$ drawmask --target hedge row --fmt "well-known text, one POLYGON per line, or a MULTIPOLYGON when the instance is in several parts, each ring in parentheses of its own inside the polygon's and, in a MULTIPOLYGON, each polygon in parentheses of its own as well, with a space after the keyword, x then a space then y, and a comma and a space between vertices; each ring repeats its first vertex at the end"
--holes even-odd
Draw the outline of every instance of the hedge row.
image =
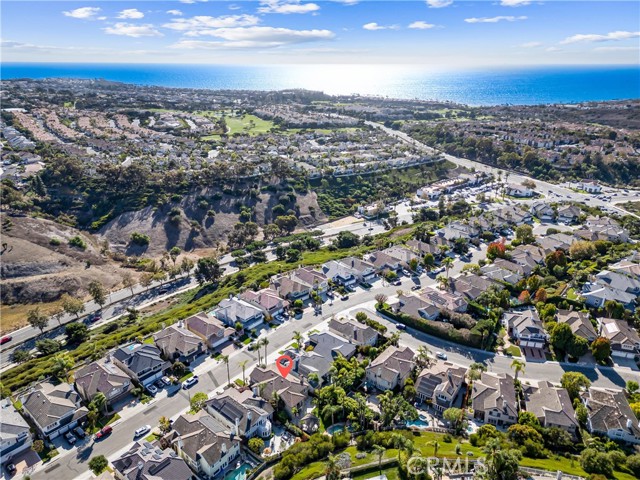
POLYGON ((481 336, 475 334, 466 328, 456 329, 449 323, 433 321, 415 317, 402 313, 394 313, 386 304, 383 306, 376 305, 376 309, 382 314, 410 327, 439 338, 474 348, 481 348, 481 336))

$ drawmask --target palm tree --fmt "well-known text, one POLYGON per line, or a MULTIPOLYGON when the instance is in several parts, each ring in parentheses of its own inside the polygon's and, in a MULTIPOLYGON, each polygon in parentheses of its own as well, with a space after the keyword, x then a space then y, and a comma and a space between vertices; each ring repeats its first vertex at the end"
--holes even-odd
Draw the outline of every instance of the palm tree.
POLYGON ((372 453, 378 457, 379 468, 380 476, 382 476, 382 470, 381 465, 382 459, 386 450, 384 447, 378 445, 374 445, 372 451, 372 453))
POLYGON ((245 371, 246 366, 248 362, 248 360, 241 360, 243 361, 239 361, 238 364, 242 369, 243 381, 244 384, 246 384, 245 371))
POLYGON ((297 346, 297 350, 299 351, 301 347, 303 335, 298 331, 294 331, 292 337, 292 339, 296 342, 297 346))
POLYGON ((452 260, 449 256, 442 261, 443 266, 444 265, 446 273, 446 277, 448 280, 449 276, 449 271, 451 267, 453 264, 453 258, 452 260))
POLYGON ((54 362, 52 370, 58 378, 62 377, 68 382, 70 370, 74 367, 74 362, 68 353, 58 353, 54 358, 54 362))
POLYGON ((227 372, 228 378, 228 384, 230 387, 231 383, 230 380, 229 361, 229 356, 227 355, 222 355, 221 357, 221 361, 223 361, 226 365, 227 372))
POLYGON ((525 368, 525 362, 515 359, 514 359, 511 364, 511 368, 514 370, 515 374, 515 379, 517 382, 519 373, 520 373, 524 372, 525 368))
POLYGON ((264 346, 264 355, 265 365, 267 362, 267 347, 269 343, 268 339, 266 338, 265 337, 262 341, 262 345, 264 346))
POLYGON ((326 480, 338 480, 340 477, 340 469, 338 466, 335 456, 330 454, 327 459, 325 463, 325 476, 326 480))
POLYGON ((431 360, 429 355, 430 351, 425 345, 421 345, 418 349, 416 360, 418 364, 421 368, 427 367, 430 363, 431 360))
POLYGON ((434 457, 437 457, 437 455, 439 448, 439 442, 436 440, 433 441, 428 443, 428 444, 433 446, 434 448, 434 457))
POLYGON ((393 436, 394 446, 398 451, 398 462, 400 462, 400 455, 403 450, 407 451, 410 455, 413 451, 413 442, 402 434, 395 433, 393 436))

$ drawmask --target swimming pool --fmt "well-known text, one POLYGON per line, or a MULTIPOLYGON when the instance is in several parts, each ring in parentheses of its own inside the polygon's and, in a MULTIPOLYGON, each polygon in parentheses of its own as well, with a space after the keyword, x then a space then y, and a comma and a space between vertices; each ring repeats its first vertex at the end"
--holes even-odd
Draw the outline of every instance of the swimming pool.
MULTIPOLYGON (((344 428, 344 423, 340 423, 332 425, 326 429, 326 433, 330 435, 341 432, 344 428)), ((349 426, 348 428, 347 426, 347 430, 350 430, 349 426)))
POLYGON ((416 420, 414 421, 407 421, 406 424, 408 427, 421 428, 425 428, 429 426, 429 422, 422 420, 416 420))
POLYGON ((246 480, 247 476, 247 472, 250 468, 249 464, 245 463, 238 468, 234 470, 229 472, 225 475, 224 480, 246 480))

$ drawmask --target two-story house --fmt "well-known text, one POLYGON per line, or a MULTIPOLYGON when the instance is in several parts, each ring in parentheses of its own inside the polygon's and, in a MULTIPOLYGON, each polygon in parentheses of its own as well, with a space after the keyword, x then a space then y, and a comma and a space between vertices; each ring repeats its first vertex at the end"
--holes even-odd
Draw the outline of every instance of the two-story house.
POLYGON ((97 393, 103 393, 107 401, 107 405, 112 408, 114 403, 122 399, 129 394, 132 385, 131 378, 120 368, 115 363, 110 355, 107 356, 91 363, 79 369, 75 373, 75 388, 86 403, 90 403, 97 393))
POLYGON ((300 300, 304 301, 309 299, 313 290, 319 295, 326 293, 328 286, 328 279, 324 274, 309 267, 299 267, 299 268, 289 272, 278 275, 271 279, 271 285, 278 293, 282 297, 291 301, 300 300))
POLYGON ((626 320, 622 320, 610 318, 597 318, 600 328, 600 335, 610 340, 611 346, 612 356, 623 358, 628 358, 633 359, 636 355, 640 354, 640 337, 637 331, 630 326, 626 320))
POLYGON ((526 410, 534 414, 538 419, 541 426, 545 428, 556 427, 566 431, 575 439, 579 427, 571 401, 566 389, 554 386, 548 381, 544 380, 538 382, 537 386, 528 385, 523 388, 526 410))
POLYGON ((582 392, 580 396, 583 403, 587 409, 588 415, 587 428, 589 432, 606 436, 611 439, 634 444, 640 444, 640 428, 637 418, 631 408, 623 391, 591 387, 587 390, 582 392))
POLYGON ((264 400, 271 401, 277 397, 279 407, 283 408, 291 418, 297 418, 304 413, 306 405, 308 405, 309 399, 310 385, 303 377, 297 378, 290 374, 286 379, 276 370, 275 365, 271 365, 269 368, 255 367, 250 374, 250 383, 253 390, 258 393, 264 400))
POLYGON ((199 477, 212 478, 223 473, 236 459, 240 453, 241 440, 239 436, 228 430, 226 426, 204 410, 200 411, 194 414, 181 414, 172 425, 173 429, 171 437, 171 444, 180 457, 197 473, 199 477))
POLYGON ((116 350, 113 355, 113 359, 114 363, 130 376, 134 380, 145 387, 154 382, 163 376, 166 370, 170 367, 170 363, 162 359, 160 350, 154 345, 149 344, 131 343, 116 350))
POLYGON ((34 389, 29 391, 20 398, 25 416, 32 420, 39 437, 50 441, 74 428, 84 419, 88 412, 87 408, 81 405, 81 398, 68 383, 61 383, 57 385, 48 382, 44 382, 37 385, 34 389))
POLYGON ((465 385, 466 368, 457 366, 448 362, 437 361, 423 370, 418 376, 415 386, 418 398, 424 402, 431 404, 437 411, 441 412, 453 406, 459 394, 463 389, 465 385))
POLYGON ((32 439, 30 431, 30 426, 14 407, 10 398, 0 400, 0 464, 5 465, 10 462, 20 454, 31 447, 32 443, 32 439))
POLYGON ((548 339, 548 335, 545 330, 543 324, 538 315, 537 310, 531 308, 523 310, 505 312, 503 319, 503 323, 509 335, 516 340, 521 347, 527 347, 535 349, 543 349, 548 339))
POLYGON ((596 339, 598 335, 590 319, 589 313, 575 310, 570 310, 558 309, 555 318, 557 323, 565 323, 569 325, 574 335, 584 338, 591 344, 596 339))
POLYGON ((274 411, 272 406, 269 402, 258 395, 257 388, 240 391, 234 388, 230 388, 206 402, 205 408, 210 414, 229 426, 229 430, 241 437, 247 439, 257 436, 265 438, 270 436, 272 431, 271 419, 274 411))
POLYGON ((279 296, 276 290, 270 288, 266 288, 255 292, 251 290, 247 290, 240 295, 240 299, 244 300, 261 309, 267 315, 274 316, 284 313, 285 308, 289 307, 289 302, 279 296))
POLYGON ((112 462, 114 469, 114 475, 117 480, 196 480, 197 478, 184 460, 173 450, 169 449, 163 450, 146 441, 138 441, 126 452, 121 455, 118 459, 112 462))
POLYGON ((415 365, 414 359, 415 353, 408 347, 402 347, 388 346, 377 358, 372 361, 366 369, 366 380, 368 384, 382 391, 391 390, 397 387, 404 387, 405 381, 410 375, 415 365))
POLYGON ((239 323, 244 330, 248 331, 258 327, 264 322, 265 316, 263 310, 248 302, 237 297, 222 300, 212 312, 213 315, 227 325, 234 327, 239 323))
POLYGON ((345 338, 354 344, 359 346, 363 345, 376 346, 379 336, 378 332, 376 330, 353 319, 338 318, 332 317, 329 322, 329 330, 345 338))
POLYGON ((172 362, 179 361, 186 364, 190 363, 197 357, 206 351, 205 343, 199 336, 185 328, 178 325, 172 325, 153 335, 156 346, 161 350, 163 357, 172 362))
POLYGON ((312 333, 309 337, 308 346, 312 348, 310 351, 304 350, 297 352, 294 361, 294 373, 308 378, 311 373, 316 374, 319 378, 321 384, 327 376, 335 359, 339 356, 349 359, 356 353, 357 346, 344 338, 331 332, 312 333))
POLYGON ((507 427, 517 423, 519 410, 517 398, 514 383, 514 378, 508 374, 498 375, 483 372, 480 379, 474 381, 471 394, 472 398, 472 406, 475 418, 485 423, 503 427, 507 427))
POLYGON ((190 317, 185 320, 185 325, 187 329, 200 337, 204 341, 208 348, 213 349, 220 347, 230 341, 230 337, 237 331, 235 329, 225 325, 222 321, 215 317, 204 312, 201 312, 190 317))

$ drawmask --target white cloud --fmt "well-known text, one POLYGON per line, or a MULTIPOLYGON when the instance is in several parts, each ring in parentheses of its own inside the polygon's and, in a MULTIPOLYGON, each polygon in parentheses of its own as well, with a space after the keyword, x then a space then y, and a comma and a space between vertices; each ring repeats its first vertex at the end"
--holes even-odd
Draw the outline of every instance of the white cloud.
POLYGON ((468 18, 464 20, 467 23, 475 24, 476 23, 497 23, 503 21, 511 22, 525 20, 529 17, 523 16, 514 17, 516 16, 497 16, 495 17, 484 17, 476 18, 478 17, 468 18))
POLYGON ((128 9, 122 10, 119 14, 117 18, 122 19, 140 19, 144 17, 144 13, 134 8, 135 9, 128 9))
POLYGON ((163 25, 164 28, 184 32, 185 35, 190 36, 207 35, 211 29, 228 28, 255 26, 260 22, 260 18, 253 15, 242 14, 240 15, 225 15, 217 17, 205 16, 195 16, 191 18, 183 18, 175 19, 170 22, 163 25))
POLYGON ((548 52, 557 52, 562 51, 562 49, 557 47, 549 47, 545 50, 548 52))
POLYGON ((420 30, 436 28, 434 24, 430 24, 423 21, 416 21, 408 25, 409 30, 410 29, 420 29, 420 30))
POLYGON ((183 14, 180 10, 174 9, 170 10, 169 9, 166 13, 170 15, 178 16, 182 16, 183 14))
POLYGON ((500 4, 501 6, 514 7, 529 5, 531 2, 531 0, 501 0, 500 4))
POLYGON ((381 30, 395 30, 399 29, 399 25, 379 25, 379 24, 375 22, 371 22, 366 24, 361 27, 366 30, 372 31, 381 30))
POLYGON ((429 8, 441 8, 446 7, 452 4, 454 0, 426 0, 426 2, 429 8))
POLYGON ((359 0, 331 0, 337 3, 341 3, 348 6, 355 5, 359 3, 359 0))
POLYGON ((118 22, 111 26, 104 28, 104 31, 108 34, 126 36, 137 38, 144 37, 163 36, 163 34, 157 30, 156 30, 154 26, 150 24, 145 24, 139 25, 122 22, 118 22))
POLYGON ((616 31, 604 35, 598 34, 577 34, 567 38, 559 44, 568 44, 586 42, 595 42, 618 41, 640 37, 640 32, 616 31))
POLYGON ((65 11, 62 13, 66 16, 78 19, 93 19, 101 10, 101 8, 95 7, 82 7, 69 11, 65 11))
POLYGON ((636 51, 640 51, 640 47, 636 46, 610 46, 608 47, 598 47, 594 49, 593 50, 593 51, 598 52, 613 52, 636 51))
POLYGON ((238 10, 242 8, 240 5, 234 4, 232 4, 228 6, 229 10, 238 10))
POLYGON ((520 45, 519 46, 523 48, 534 48, 539 47, 543 45, 542 42, 537 42, 533 41, 535 42, 530 42, 524 43, 520 45))
POLYGON ((221 28, 207 31, 206 35, 220 38, 225 41, 212 42, 192 40, 182 40, 172 46, 172 48, 193 49, 240 48, 271 48, 295 44, 333 39, 335 35, 331 30, 296 30, 285 28, 265 27, 253 26, 255 27, 221 28))
POLYGON ((298 0, 264 0, 260 2, 261 7, 257 8, 259 13, 268 13, 291 14, 302 14, 314 12, 321 8, 315 3, 302 3, 298 0))

